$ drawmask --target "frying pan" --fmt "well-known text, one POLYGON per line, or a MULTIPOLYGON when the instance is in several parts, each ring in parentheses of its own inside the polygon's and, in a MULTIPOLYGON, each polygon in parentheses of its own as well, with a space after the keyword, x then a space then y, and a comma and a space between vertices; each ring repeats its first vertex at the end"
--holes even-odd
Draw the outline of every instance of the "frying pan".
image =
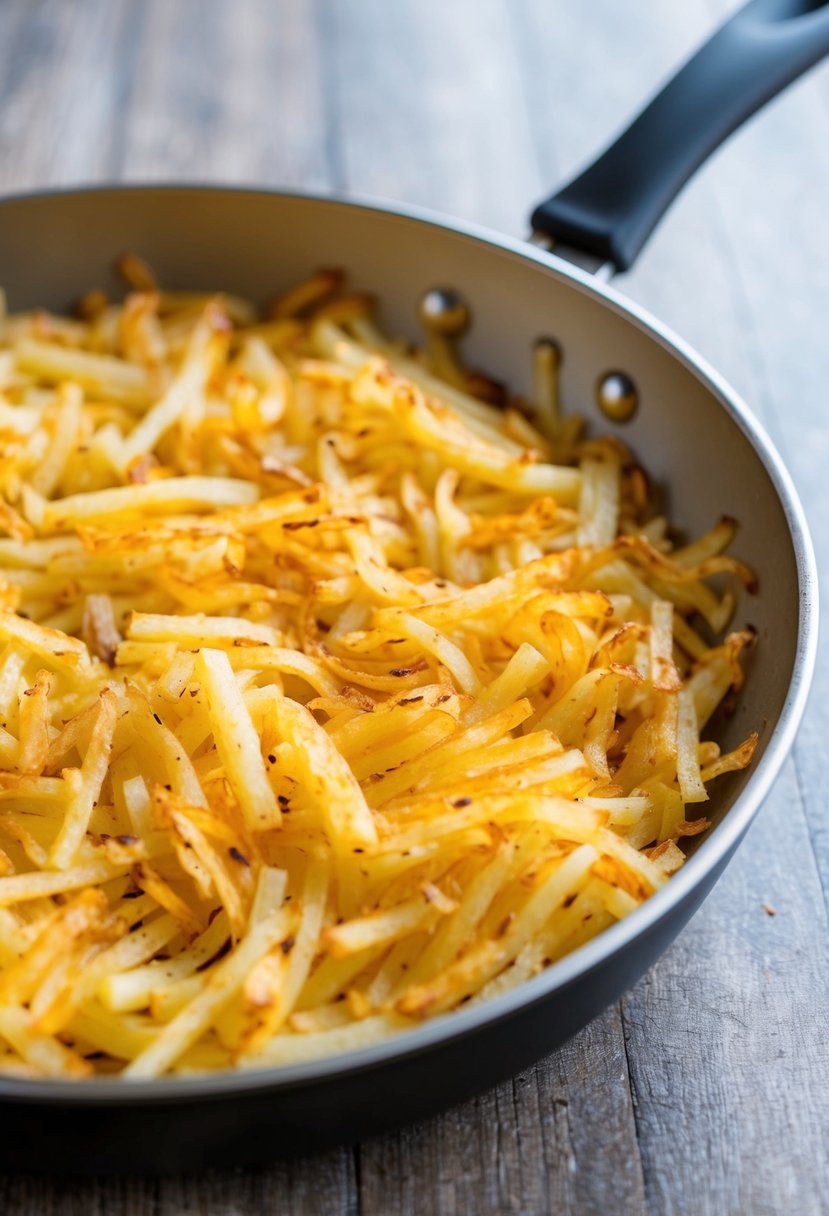
POLYGON ((693 532, 704 531, 724 512, 740 520, 739 553, 759 573, 760 595, 739 601, 736 618, 757 628, 760 641, 735 716, 716 722, 717 738, 727 748, 759 728, 761 741, 751 769, 722 779, 709 807, 714 827, 690 847, 688 864, 638 911, 520 988, 480 1006, 439 1018, 390 1041, 337 1057, 269 1071, 140 1082, 0 1079, 0 1167, 51 1172, 157 1172, 242 1163, 358 1138, 435 1111, 505 1079, 560 1044, 633 984, 674 938, 713 886, 768 792, 793 740, 805 703, 816 650, 816 566, 801 507, 781 460, 748 409, 722 379, 676 336, 601 280, 628 266, 686 178, 737 125, 829 51, 829 5, 805 0, 753 0, 716 33, 596 163, 533 212, 536 243, 526 245, 426 215, 304 195, 191 187, 118 187, 34 195, 0 201, 0 276, 14 308, 65 307, 92 284, 110 285, 112 258, 126 248, 142 253, 170 286, 237 291, 260 300, 319 265, 343 265, 354 283, 379 292, 387 330, 407 335, 424 290, 443 284, 461 290, 475 313, 468 355, 520 391, 528 392, 532 345, 540 336, 554 338, 562 350, 563 402, 587 414, 593 428, 623 437, 664 489, 669 515, 693 532), (628 423, 608 421, 594 401, 595 385, 619 386, 618 372, 630 379, 639 407, 628 423))

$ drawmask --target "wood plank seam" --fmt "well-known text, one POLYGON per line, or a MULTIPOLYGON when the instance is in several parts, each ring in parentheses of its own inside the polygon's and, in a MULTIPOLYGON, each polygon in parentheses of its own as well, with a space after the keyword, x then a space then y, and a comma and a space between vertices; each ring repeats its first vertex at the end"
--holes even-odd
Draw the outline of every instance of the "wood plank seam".
POLYGON ((642 1188, 647 1202, 648 1186, 640 1142, 639 1098, 631 1065, 629 1050, 628 1022, 626 1017, 624 1000, 622 997, 617 1004, 618 1008, 628 1087, 634 1126, 638 1173, 642 1188))
POLYGON ((324 83, 322 101, 323 118, 325 126, 324 141, 325 158, 331 190, 336 193, 345 192, 348 186, 344 156, 344 144, 342 135, 339 103, 340 97, 338 65, 336 55, 331 53, 337 42, 337 11, 321 0, 314 0, 313 21, 319 42, 319 52, 323 68, 322 74, 324 83))

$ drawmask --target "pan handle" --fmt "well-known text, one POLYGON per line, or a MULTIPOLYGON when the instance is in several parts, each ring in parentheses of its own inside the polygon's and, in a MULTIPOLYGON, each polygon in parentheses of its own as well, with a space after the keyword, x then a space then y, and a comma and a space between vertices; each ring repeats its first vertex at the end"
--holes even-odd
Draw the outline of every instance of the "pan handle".
POLYGON ((683 185, 703 162, 746 119, 829 52, 829 0, 750 0, 689 60, 611 146, 579 176, 535 209, 532 218, 533 233, 611 262, 619 270, 627 270, 683 185))

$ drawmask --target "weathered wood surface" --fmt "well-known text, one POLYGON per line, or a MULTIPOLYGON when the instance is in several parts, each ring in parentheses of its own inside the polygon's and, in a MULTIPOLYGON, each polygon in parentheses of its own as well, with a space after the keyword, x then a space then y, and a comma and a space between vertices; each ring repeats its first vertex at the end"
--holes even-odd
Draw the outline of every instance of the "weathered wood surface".
MULTIPOLYGON (((241 181, 342 190, 418 203, 520 235, 530 204, 584 161, 733 4, 720 0, 655 1, 417 0, 303 3, 283 0, 5 0, 0 7, 0 191, 119 178, 241 181)), ((829 827, 825 757, 829 723, 829 661, 824 656, 796 754, 731 867, 698 916, 643 982, 557 1054, 493 1093, 422 1125, 362 1145, 261 1170, 199 1178, 69 1184, 18 1177, 0 1178, 0 1211, 16 1216, 283 1213, 728 1213, 818 1215, 829 1207, 829 827)), ((706 167, 682 197, 624 285, 627 291, 673 325, 726 374, 757 410, 789 463, 811 518, 822 571, 829 570, 827 305, 829 301, 829 74, 825 66, 768 110, 706 167)))

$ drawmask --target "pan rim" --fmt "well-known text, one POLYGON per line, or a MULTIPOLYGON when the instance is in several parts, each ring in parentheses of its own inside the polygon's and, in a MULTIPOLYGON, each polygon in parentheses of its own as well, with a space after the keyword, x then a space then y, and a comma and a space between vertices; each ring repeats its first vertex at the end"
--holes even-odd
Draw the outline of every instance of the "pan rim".
POLYGON ((798 574, 798 624, 796 648, 788 692, 762 757, 742 793, 682 869, 641 907, 565 958, 513 990, 475 1007, 440 1016, 366 1048, 296 1064, 178 1078, 130 1081, 117 1077, 78 1081, 0 1077, 0 1100, 72 1107, 191 1103, 232 1098, 244 1093, 275 1093, 328 1082, 426 1053, 508 1020, 594 971, 655 928, 729 858, 766 799, 790 751, 805 710, 817 655, 818 625, 818 581, 816 559, 806 518, 791 476, 767 432, 738 393, 700 354, 656 317, 613 287, 545 250, 512 237, 423 208, 375 199, 310 191, 269 189, 254 185, 201 182, 132 182, 82 185, 25 191, 0 198, 0 207, 47 199, 130 193, 227 193, 343 207, 408 221, 458 236, 534 264, 601 302, 657 342, 704 385, 749 442, 770 479, 784 511, 798 574))

